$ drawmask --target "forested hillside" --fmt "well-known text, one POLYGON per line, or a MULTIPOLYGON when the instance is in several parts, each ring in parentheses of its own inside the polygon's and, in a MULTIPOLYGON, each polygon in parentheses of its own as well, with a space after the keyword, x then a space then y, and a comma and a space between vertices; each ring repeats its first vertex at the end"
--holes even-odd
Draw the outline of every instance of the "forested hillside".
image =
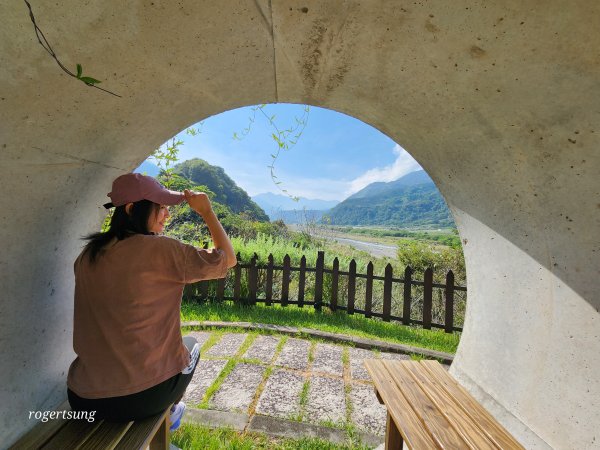
POLYGON ((330 210, 328 215, 332 225, 377 225, 381 226, 437 228, 454 227, 454 222, 446 203, 433 182, 424 171, 418 171, 406 175, 398 180, 387 183, 373 183, 348 198, 330 210))
POLYGON ((211 165, 204 160, 196 158, 177 164, 173 169, 174 173, 196 184, 205 186, 214 193, 214 201, 227 206, 233 213, 246 215, 248 219, 259 221, 269 221, 269 217, 248 195, 245 191, 238 186, 224 171, 221 167, 211 165))

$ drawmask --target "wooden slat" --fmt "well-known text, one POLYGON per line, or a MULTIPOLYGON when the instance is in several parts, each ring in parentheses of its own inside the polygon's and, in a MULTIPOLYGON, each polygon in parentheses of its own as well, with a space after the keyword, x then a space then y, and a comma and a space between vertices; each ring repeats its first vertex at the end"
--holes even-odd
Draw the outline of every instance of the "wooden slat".
POLYGON ((45 444, 41 448, 45 450, 53 450, 76 449, 80 445, 90 438, 97 428, 101 425, 103 421, 99 420, 90 423, 86 420, 76 420, 74 419, 69 421, 66 425, 45 444))
POLYGON ((490 413, 486 410, 461 386, 445 371, 437 361, 422 361, 421 364, 432 374, 432 381, 439 384, 455 401, 460 407, 482 430, 500 449, 524 449, 493 417, 490 413))
POLYGON ((372 315, 371 313, 372 311, 372 305, 373 283, 373 275, 374 267, 372 262, 369 262, 367 266, 366 291, 365 289, 365 317, 369 319, 372 315))
POLYGON ((84 442, 81 446, 77 447, 80 450, 113 450, 134 423, 135 422, 117 423, 113 423, 103 421, 91 437, 84 442))
POLYGON ((219 300, 223 300, 224 296, 225 288, 226 281, 225 278, 221 278, 217 280, 216 298, 219 300))
POLYGON ((273 277, 274 263, 274 258, 272 254, 269 254, 268 259, 266 278, 265 285, 265 303, 268 307, 272 305, 273 277))
POLYGON ((239 302, 240 298, 241 284, 241 264, 239 263, 240 259, 240 254, 238 251, 237 257, 238 263, 234 268, 234 283, 233 296, 235 303, 239 302))
POLYGON ((397 425, 394 421, 393 418, 389 412, 387 412, 386 426, 385 443, 385 450, 402 450, 403 446, 403 441, 402 436, 397 425))
POLYGON ((337 310, 338 302, 339 275, 339 260, 336 256, 333 261, 332 272, 332 276, 331 281, 332 279, 331 292, 331 300, 330 309, 335 312, 337 310))
MULTIPOLYGON (((70 420, 61 418, 59 419, 53 419, 43 423, 41 422, 34 427, 25 435, 10 447, 13 450, 22 450, 37 449, 41 447, 65 426, 70 420)), ((56 410, 59 411, 70 411, 71 409, 68 401, 64 401, 56 410)))
POLYGON ((289 293, 290 271, 290 256, 286 254, 283 260, 283 265, 281 295, 281 306, 287 306, 289 298, 289 293))
POLYGON ((376 388, 384 401, 386 406, 394 421, 397 425, 405 443, 410 449, 434 449, 439 448, 429 434, 424 430, 419 417, 415 413, 402 393, 398 388, 392 377, 386 368, 382 360, 374 360, 365 360, 365 366, 370 374, 376 388))
MULTIPOLYGON (((446 418, 420 387, 418 383, 413 379, 405 368, 399 362, 391 361, 382 361, 395 382, 402 392, 412 408, 420 418, 435 441, 440 448, 467 448, 467 444, 450 424, 446 418)), ((416 361, 411 364, 419 364, 416 361)))
POLYGON ((423 308, 423 328, 427 329, 431 329, 432 315, 432 305, 433 283, 433 269, 430 267, 425 270, 424 277, 424 285, 423 308))
POLYGON ((321 311, 322 307, 323 297, 323 290, 324 272, 323 274, 324 266, 324 252, 319 250, 316 263, 314 298, 314 307, 316 311, 321 311))
POLYGON ((303 255, 300 261, 299 279, 298 284, 298 307, 304 307, 305 291, 305 287, 306 265, 306 257, 303 255))
POLYGON ((403 302, 403 324, 408 325, 410 324, 411 314, 411 290, 412 270, 409 265, 405 269, 404 279, 403 302))
POLYGON ((115 450, 132 450, 145 449, 149 446, 153 436, 155 435, 164 420, 168 420, 170 410, 168 407, 163 413, 141 420, 135 422, 115 448, 115 450))
POLYGON ((348 284, 347 301, 347 313, 353 316, 354 312, 355 299, 356 287, 356 262, 353 258, 349 264, 348 284))
POLYGON ((453 321, 454 319, 454 273, 450 270, 447 274, 446 278, 445 297, 445 333, 452 333, 454 325, 453 321))
POLYGON ((255 305, 256 303, 258 286, 257 285, 258 277, 258 273, 257 262, 258 256, 255 252, 254 255, 251 259, 250 264, 248 270, 248 305, 255 305))
POLYGON ((457 405, 452 397, 442 388, 431 380, 431 373, 427 370, 423 364, 415 363, 408 364, 408 361, 403 366, 410 374, 416 382, 420 383, 420 387, 435 405, 440 412, 445 416, 448 421, 467 443, 472 448, 480 450, 496 450, 498 449, 482 430, 465 415, 463 410, 457 405))
POLYGON ((383 297, 383 321, 389 322, 391 315, 392 293, 392 286, 393 270, 392 265, 388 263, 385 268, 385 275, 383 297))

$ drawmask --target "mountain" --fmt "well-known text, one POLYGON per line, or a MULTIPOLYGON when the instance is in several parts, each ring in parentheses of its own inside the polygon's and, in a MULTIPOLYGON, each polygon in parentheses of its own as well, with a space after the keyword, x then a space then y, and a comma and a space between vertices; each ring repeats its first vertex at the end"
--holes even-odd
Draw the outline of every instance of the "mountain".
POLYGON ((196 158, 179 163, 173 167, 173 172, 197 184, 206 186, 215 194, 214 201, 227 206, 235 213, 243 213, 253 220, 262 221, 269 221, 267 214, 249 197, 247 193, 236 184, 224 171, 221 167, 211 165, 204 160, 196 158))
POLYGON ((139 173, 154 177, 158 176, 160 172, 160 168, 154 164, 146 160, 140 165, 140 166, 133 171, 135 173, 139 173))
POLYGON ((404 227, 416 227, 439 228, 455 226, 450 212, 443 198, 435 185, 426 172, 422 170, 410 173, 399 179, 388 183, 380 182, 372 183, 340 203, 330 210, 328 215, 333 225, 374 225, 404 227))
MULTIPOLYGON (((296 201, 289 197, 284 195, 269 193, 262 193, 251 197, 260 207, 264 209, 272 220, 276 220, 281 219, 287 222, 283 217, 292 218, 305 211, 311 211, 311 218, 316 215, 321 216, 317 211, 326 211, 338 204, 340 201, 331 201, 316 199, 309 199, 301 197, 296 201)), ((290 223, 299 223, 296 219, 290 223)))

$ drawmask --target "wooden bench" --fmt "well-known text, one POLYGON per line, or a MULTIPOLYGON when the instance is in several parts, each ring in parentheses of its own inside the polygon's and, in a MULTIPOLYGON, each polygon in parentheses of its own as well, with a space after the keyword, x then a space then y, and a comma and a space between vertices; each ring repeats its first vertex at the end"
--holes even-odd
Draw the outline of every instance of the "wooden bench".
POLYGON ((389 450, 403 449, 403 442, 411 449, 524 449, 466 390, 459 385, 437 361, 388 361, 371 359, 364 362, 372 378, 379 401, 387 407, 387 422, 385 448, 389 450))
MULTIPOLYGON (((113 423, 100 420, 89 422, 85 419, 51 419, 44 423, 40 423, 13 445, 10 449, 29 450, 37 449, 52 450, 76 450, 103 450, 107 449, 126 450, 140 449, 161 450, 169 449, 170 410, 166 409, 163 413, 139 421, 124 423, 113 423)), ((60 406, 57 411, 70 410, 67 401, 60 406)))

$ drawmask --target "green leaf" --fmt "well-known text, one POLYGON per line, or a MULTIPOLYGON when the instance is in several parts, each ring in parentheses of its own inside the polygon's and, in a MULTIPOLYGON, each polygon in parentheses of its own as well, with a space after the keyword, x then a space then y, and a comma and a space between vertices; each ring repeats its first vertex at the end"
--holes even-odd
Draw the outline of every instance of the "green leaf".
POLYGON ((81 64, 77 64, 76 67, 77 65, 77 78, 81 78, 82 72, 82 68, 81 64))
POLYGON ((79 79, 88 85, 92 85, 100 83, 102 82, 98 80, 91 77, 80 77, 79 79))

